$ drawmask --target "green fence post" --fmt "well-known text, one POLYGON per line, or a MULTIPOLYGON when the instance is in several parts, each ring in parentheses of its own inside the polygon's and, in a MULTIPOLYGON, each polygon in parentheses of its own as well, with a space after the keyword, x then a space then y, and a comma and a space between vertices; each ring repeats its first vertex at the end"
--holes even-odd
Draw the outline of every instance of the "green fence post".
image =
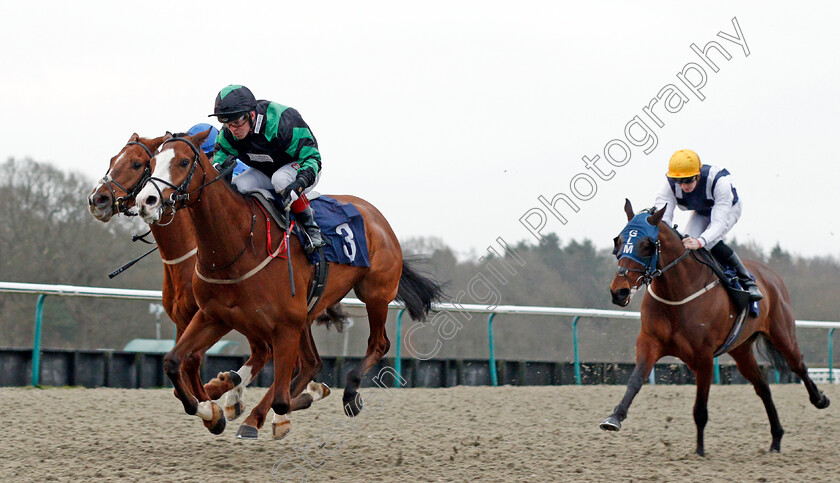
POLYGON ((489 350, 489 359, 491 382, 492 386, 498 386, 498 379, 495 356, 494 353, 494 347, 493 328, 492 324, 495 313, 491 313, 488 318, 488 328, 489 350))
POLYGON ((577 385, 582 385, 580 362, 579 358, 578 337, 578 331, 577 326, 580 316, 574 316, 572 323, 573 338, 574 358, 574 365, 575 381, 577 385))
POLYGON ((834 380, 833 375, 833 334, 836 328, 829 329, 828 342, 828 360, 829 378, 828 376, 829 383, 833 383, 834 380))
MULTIPOLYGON (((401 354, 402 337, 401 333, 402 317, 406 309, 402 308, 398 312, 396 323, 396 341, 395 364, 395 370, 401 377, 401 365, 402 367, 401 354)), ((400 387, 399 378, 395 378, 394 387, 398 388, 400 387)))
POLYGON ((43 306, 46 294, 41 294, 38 298, 36 306, 35 328, 32 359, 32 386, 38 386, 39 382, 40 368, 40 349, 42 325, 43 306))
POLYGON ((714 383, 716 384, 720 384, 720 369, 719 358, 715 356, 714 361, 714 383))

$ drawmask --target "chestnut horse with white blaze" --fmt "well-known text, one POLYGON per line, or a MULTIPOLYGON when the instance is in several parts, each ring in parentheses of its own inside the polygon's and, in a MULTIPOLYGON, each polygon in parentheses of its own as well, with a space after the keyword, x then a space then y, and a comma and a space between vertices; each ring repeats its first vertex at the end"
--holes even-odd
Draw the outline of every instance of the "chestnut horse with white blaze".
MULTIPOLYGON (((162 302, 167 313, 176 325, 176 341, 180 339, 199 307, 194 297, 192 282, 195 271, 197 245, 193 228, 187 214, 175 214, 163 222, 149 225, 160 253, 164 267, 162 302)), ((88 197, 90 213, 100 221, 107 222, 116 214, 122 213, 128 216, 133 216, 130 210, 134 206, 136 194, 151 175, 151 161, 155 150, 172 135, 168 134, 157 138, 143 138, 134 133, 118 154, 111 158, 108 170, 88 197)), ((222 373, 202 387, 210 399, 220 399, 224 394, 224 411, 229 420, 235 419, 246 409, 241 397, 245 387, 271 357, 271 348, 265 341, 249 340, 252 355, 239 371, 222 373)), ((205 347, 185 358, 183 370, 189 384, 195 393, 202 386, 199 370, 205 347)), ((329 394, 328 387, 314 383, 308 388, 311 395, 303 397, 317 400, 329 394)), ((252 421, 257 422, 257 416, 253 416, 252 421)), ((332 322, 341 323, 332 318, 332 322)), ((339 310, 334 308, 332 314, 339 310)))
MULTIPOLYGON (((162 304, 167 314, 176 326, 176 340, 180 339, 191 319, 198 310, 198 305, 193 295, 192 286, 196 251, 195 235, 190 222, 184 216, 175 216, 166 224, 156 224, 150 226, 163 263, 162 304)), ((137 193, 151 173, 150 161, 154 152, 167 137, 143 138, 134 133, 126 144, 111 160, 106 174, 97 184, 88 198, 90 212, 98 221, 107 222, 114 216, 121 213, 129 215, 137 193)), ((198 351, 185 361, 184 370, 190 384, 195 388, 202 385, 199 374, 200 365, 204 351, 198 351)), ((227 374, 220 374, 220 379, 215 379, 203 387, 214 400, 234 387, 227 374)), ((242 409, 241 402, 226 409, 232 419, 242 409)))
MULTIPOLYGON (((255 410, 273 408, 275 437, 288 431, 287 413, 294 409, 291 396, 299 394, 320 368, 321 362, 308 329, 315 316, 338 302, 352 289, 365 304, 371 330, 366 357, 348 374, 344 394, 345 412, 354 417, 361 410, 362 402, 358 394, 361 377, 388 352, 390 345, 385 329, 389 303, 394 299, 403 301, 415 321, 424 318, 441 294, 437 283, 418 274, 403 260, 400 245, 388 222, 376 208, 364 200, 351 196, 334 196, 340 203, 352 203, 362 216, 369 254, 369 268, 332 263, 321 300, 308 312, 306 295, 292 296, 287 264, 271 257, 280 251, 280 242, 269 244, 270 230, 280 239, 283 232, 275 223, 255 223, 255 219, 263 217, 256 204, 219 180, 219 172, 197 147, 205 139, 207 132, 192 136, 166 140, 156 152, 152 177, 137 196, 138 213, 149 223, 159 222, 168 210, 186 209, 196 233, 198 250, 193 289, 201 310, 194 316, 185 333, 165 359, 165 370, 179 394, 186 412, 200 417, 211 431, 219 432, 225 428, 220 409, 203 394, 193 393, 181 376, 180 367, 185 358, 221 334, 233 328, 250 339, 263 340, 272 346, 275 376, 272 386, 255 410), (300 372, 292 380, 293 368, 300 355, 300 372)), ((290 237, 290 256, 294 271, 294 287, 308 287, 315 273, 296 237, 290 237)), ((242 424, 239 434, 256 434, 258 428, 242 424)))
MULTIPOLYGON (((600 426, 603 430, 618 431, 631 403, 657 360, 665 356, 679 357, 695 374, 697 389, 694 411, 697 434, 696 454, 704 455, 703 431, 708 419, 707 402, 713 371, 715 350, 722 347, 739 314, 737 308, 723 287, 718 286, 716 274, 684 248, 679 233, 661 221, 666 208, 634 215, 629 199, 624 205, 629 224, 615 240, 615 248, 619 269, 610 286, 613 303, 626 307, 634 291, 643 284, 649 284, 641 308, 641 330, 636 342, 636 364, 623 399, 608 418, 600 426)), ((757 339, 764 344, 777 367, 786 363, 803 381, 813 405, 820 409, 828 407, 830 401, 817 387, 809 376, 795 336, 795 321, 788 292, 780 277, 766 265, 750 260, 745 264, 755 277, 764 297, 757 317, 745 317, 742 331, 728 351, 739 371, 752 385, 764 404, 770 422, 772 439, 770 450, 778 453, 783 432, 768 383, 753 354, 753 342, 757 339)))

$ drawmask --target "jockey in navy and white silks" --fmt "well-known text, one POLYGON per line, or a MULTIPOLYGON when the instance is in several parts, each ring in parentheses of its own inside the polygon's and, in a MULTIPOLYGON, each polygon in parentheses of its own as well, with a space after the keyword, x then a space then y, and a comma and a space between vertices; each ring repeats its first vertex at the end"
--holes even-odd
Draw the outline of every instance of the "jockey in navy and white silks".
POLYGON ((733 266, 743 286, 749 291, 751 300, 759 300, 763 297, 754 280, 734 251, 722 241, 741 216, 742 203, 732 182, 732 176, 725 168, 701 164, 698 154, 690 150, 678 150, 671 158, 666 182, 656 199, 655 205, 657 209, 667 207, 662 219, 668 226, 672 223, 675 206, 692 213, 685 229, 687 236, 682 242, 687 249, 708 249, 721 264, 733 266))

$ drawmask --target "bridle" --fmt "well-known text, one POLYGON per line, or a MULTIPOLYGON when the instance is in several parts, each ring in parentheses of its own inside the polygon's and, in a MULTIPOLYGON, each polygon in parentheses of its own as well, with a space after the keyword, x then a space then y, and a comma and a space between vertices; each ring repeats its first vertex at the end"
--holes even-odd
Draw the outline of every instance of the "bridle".
MULTIPOLYGON (((112 203, 112 210, 123 214, 127 216, 137 216, 137 213, 131 213, 127 203, 135 198, 151 175, 151 163, 148 163, 145 168, 141 177, 131 190, 127 189, 109 175, 112 165, 100 181, 103 184, 108 188, 111 195, 112 203), (115 190, 112 184, 127 194, 117 198, 115 190)), ((130 141, 125 146, 138 145, 143 149, 149 157, 149 161, 154 156, 149 148, 142 143, 134 141, 130 141)))
POLYGON ((200 162, 200 153, 198 149, 189 139, 177 136, 168 139, 162 143, 159 152, 165 144, 172 142, 181 142, 185 143, 190 147, 194 154, 192 164, 186 178, 177 186, 172 183, 157 177, 150 176, 147 181, 154 181, 153 185, 158 192, 164 212, 167 208, 171 211, 172 219, 174 219, 175 212, 179 209, 187 207, 200 201, 204 188, 217 181, 224 178, 235 167, 235 163, 229 163, 230 157, 225 162, 228 166, 221 170, 217 176, 208 182, 205 182, 207 175, 205 168, 200 162), (193 191, 188 191, 189 187, 196 172, 196 166, 201 167, 202 175, 201 185, 193 191), (163 199, 162 191, 158 183, 174 189, 168 200, 163 199), (193 199, 193 195, 197 192, 198 196, 193 199))
MULTIPOLYGON (((652 256, 646 258, 648 260, 643 269, 639 269, 619 266, 616 275, 625 277, 631 287, 636 289, 643 284, 651 284, 654 278, 661 276, 664 272, 678 264, 690 254, 692 250, 685 249, 684 253, 662 268, 657 268, 658 260, 661 250, 661 246, 658 238, 655 242, 656 251, 652 256), (636 272, 641 274, 637 279, 636 285, 631 284, 627 276, 628 272, 636 272)), ((619 255, 619 261, 625 257, 619 255)))
MULTIPOLYGON (((148 181, 154 181, 153 185, 157 191, 164 209, 168 208, 171 212, 172 217, 169 222, 164 225, 171 223, 177 210, 188 207, 200 201, 204 188, 217 181, 224 178, 229 172, 233 170, 237 163, 230 162, 235 156, 229 156, 223 164, 224 168, 218 172, 217 176, 206 183, 206 170, 200 162, 200 156, 198 148, 188 139, 176 136, 164 141, 158 151, 166 144, 170 142, 184 142, 190 147, 194 154, 192 165, 185 179, 178 185, 156 177, 150 177, 148 181), (201 166, 202 176, 202 184, 192 192, 188 190, 196 171, 197 166, 201 166), (157 182, 174 189, 168 200, 163 200, 162 190, 157 182), (192 196, 198 191, 198 196, 192 200, 192 196)), ((207 271, 216 271, 228 268, 238 261, 244 254, 249 246, 253 247, 254 229, 257 215, 253 213, 251 227, 248 239, 250 243, 246 243, 241 252, 229 263, 220 267, 203 263, 200 258, 197 258, 196 273, 203 277, 198 271, 199 265, 207 271)))
POLYGON ((679 256, 662 268, 658 268, 661 251, 660 241, 658 235, 653 242, 655 246, 654 254, 645 257, 641 257, 631 252, 626 252, 618 253, 618 245, 614 253, 620 262, 622 258, 629 258, 634 262, 643 266, 643 269, 618 266, 616 276, 621 276, 625 278, 632 289, 637 289, 643 284, 650 285, 654 278, 658 277, 671 268, 675 266, 692 253, 688 248, 679 256), (628 272, 640 273, 635 285, 629 282, 628 272))

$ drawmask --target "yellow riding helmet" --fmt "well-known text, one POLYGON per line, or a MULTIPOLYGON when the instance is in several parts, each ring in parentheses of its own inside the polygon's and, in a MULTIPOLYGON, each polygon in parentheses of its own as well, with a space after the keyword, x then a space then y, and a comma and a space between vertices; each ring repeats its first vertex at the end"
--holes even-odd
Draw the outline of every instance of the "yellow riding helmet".
POLYGON ((700 169, 702 165, 698 155, 693 150, 683 149, 675 152, 670 159, 669 164, 669 170, 666 175, 668 178, 686 178, 700 174, 700 169))

